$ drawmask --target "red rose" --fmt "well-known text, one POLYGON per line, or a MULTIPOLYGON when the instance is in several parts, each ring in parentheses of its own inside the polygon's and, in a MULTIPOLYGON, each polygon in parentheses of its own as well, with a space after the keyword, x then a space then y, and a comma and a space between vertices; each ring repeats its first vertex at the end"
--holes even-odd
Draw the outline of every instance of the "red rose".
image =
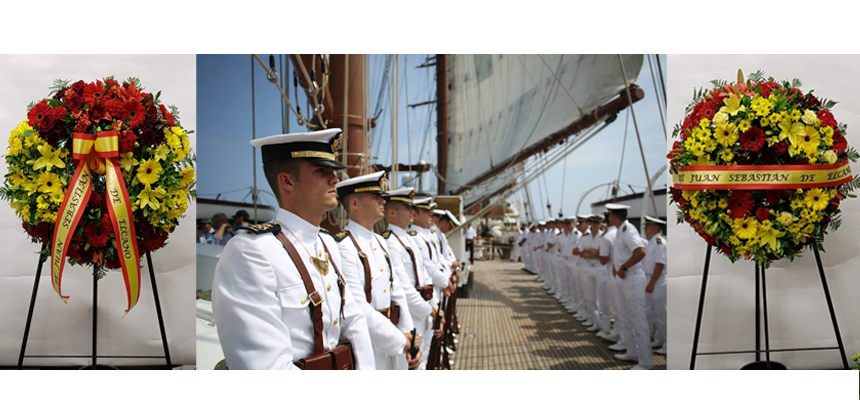
POLYGON ((760 221, 764 221, 769 219, 770 217, 770 210, 764 207, 761 207, 757 209, 756 214, 756 218, 760 221))
POLYGON ((810 93, 809 92, 806 96, 806 101, 808 106, 813 107, 821 106, 820 105, 820 101, 814 96, 810 93))
POLYGON ((843 136, 839 134, 835 134, 833 137, 833 148, 837 155, 842 155, 846 152, 847 148, 847 141, 843 136))
POLYGON ((771 148, 773 152, 779 155, 783 155, 787 154, 788 148, 788 143, 784 141, 780 141, 773 145, 771 148))
POLYGON ((83 80, 79 80, 70 86, 70 89, 74 91, 78 96, 83 96, 84 91, 86 86, 86 84, 83 80))
POLYGON ((68 88, 66 97, 63 99, 68 107, 73 110, 80 109, 84 103, 83 98, 71 89, 68 88))
POLYGON ((768 190, 765 195, 768 203, 772 206, 774 206, 778 205, 782 194, 783 193, 779 190, 768 190))
POLYGON ((747 131, 741 134, 740 140, 741 144, 745 149, 758 152, 766 142, 764 132, 760 128, 756 127, 750 127, 747 131))

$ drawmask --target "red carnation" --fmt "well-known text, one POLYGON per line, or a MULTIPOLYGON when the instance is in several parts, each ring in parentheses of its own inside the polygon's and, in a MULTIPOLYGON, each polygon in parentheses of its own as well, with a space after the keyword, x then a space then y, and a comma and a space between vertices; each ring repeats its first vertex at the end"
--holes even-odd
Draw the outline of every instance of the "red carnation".
POLYGON ((70 89, 74 91, 78 96, 83 96, 84 91, 86 86, 86 84, 83 80, 79 80, 70 86, 70 89))
POLYGON ((818 117, 822 124, 822 126, 829 127, 836 127, 837 123, 835 119, 832 114, 827 110, 819 110, 818 117))
POLYGON ((837 155, 843 155, 847 149, 847 141, 843 135, 837 134, 833 136, 833 148, 837 155))
POLYGON ((747 131, 741 134, 740 140, 743 147, 748 150, 755 151, 759 151, 765 143, 765 134, 760 128, 756 127, 750 127, 747 131))
POLYGON ((784 141, 780 141, 773 145, 771 148, 773 152, 779 155, 783 155, 787 154, 788 148, 788 143, 784 141))
POLYGON ((93 191, 90 195, 89 202, 88 200, 88 205, 93 208, 100 208, 100 206, 104 203, 104 199, 102 195, 97 192, 93 191))
POLYGON ((730 246, 724 243, 723 242, 720 246, 720 250, 725 254, 727 255, 731 255, 732 254, 732 250, 730 246))
POLYGON ((750 214, 754 203, 749 197, 749 193, 744 191, 736 191, 729 197, 728 202, 729 213, 732 218, 742 218, 750 214))
POLYGON ((756 218, 760 221, 764 221, 769 219, 770 217, 770 210, 764 207, 761 207, 757 209, 756 214, 756 218))
POLYGON ((135 134, 129 130, 119 135, 119 153, 122 154, 130 152, 134 150, 135 142, 138 140, 135 134))
POLYGON ((112 260, 106 260, 106 266, 108 269, 117 270, 121 268, 121 262, 119 258, 120 256, 115 254, 115 258, 112 260))
POLYGON ((102 82, 97 81, 86 85, 84 91, 83 98, 86 103, 92 106, 100 102, 105 92, 105 89, 102 82))
POLYGON ((112 99, 105 102, 106 107, 110 114, 112 118, 113 118, 120 122, 127 118, 127 113, 125 105, 122 101, 112 99))
POLYGON ((820 106, 820 101, 814 96, 810 93, 809 92, 806 96, 806 101, 808 106, 811 107, 815 107, 820 106))
POLYGON ((767 201, 771 206, 775 206, 778 205, 781 198, 782 192, 779 190, 768 190, 765 194, 767 201))
POLYGON ((27 114, 29 121, 29 125, 32 127, 36 127, 45 117, 50 115, 52 111, 51 107, 47 104, 46 100, 43 99, 40 103, 36 104, 27 114))
POLYGON ((716 239, 709 235, 703 232, 700 232, 700 235, 709 245, 714 246, 716 245, 716 239))
POLYGON ((136 101, 129 101, 124 104, 127 115, 129 119, 129 125, 131 128, 135 128, 139 126, 146 118, 145 114, 145 110, 143 106, 140 102, 136 101))

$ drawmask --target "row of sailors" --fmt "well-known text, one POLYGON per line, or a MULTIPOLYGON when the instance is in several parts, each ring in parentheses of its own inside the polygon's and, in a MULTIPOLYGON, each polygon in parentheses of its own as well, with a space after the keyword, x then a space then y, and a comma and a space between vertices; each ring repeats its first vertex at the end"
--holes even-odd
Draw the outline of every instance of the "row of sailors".
POLYGON ((225 246, 216 268, 212 298, 217 330, 229 369, 425 369, 437 362, 430 357, 432 342, 446 339, 442 335, 445 313, 442 300, 454 295, 459 279, 459 266, 442 232, 459 223, 449 212, 437 212, 435 219, 432 198, 415 199, 413 188, 384 192, 385 172, 366 175, 339 182, 333 171, 346 167, 334 159, 342 135, 339 128, 310 133, 281 135, 251 141, 262 153, 264 171, 281 207, 273 222, 245 227, 225 246), (341 202, 350 218, 343 231, 330 234, 319 227, 323 214, 341 202), (373 232, 373 226, 384 217, 389 225, 382 235, 373 232))
POLYGON ((632 369, 653 369, 652 347, 657 347, 657 354, 666 354, 666 240, 660 233, 665 222, 657 218, 646 216, 645 232, 650 239, 644 239, 627 219, 627 205, 607 204, 607 225, 603 227, 604 217, 597 215, 580 215, 576 217, 541 222, 519 232, 515 240, 521 251, 526 271, 538 275, 537 279, 590 332, 597 332, 598 337, 615 343, 608 347, 612 350, 625 352, 614 355, 617 359, 638 362, 632 369))

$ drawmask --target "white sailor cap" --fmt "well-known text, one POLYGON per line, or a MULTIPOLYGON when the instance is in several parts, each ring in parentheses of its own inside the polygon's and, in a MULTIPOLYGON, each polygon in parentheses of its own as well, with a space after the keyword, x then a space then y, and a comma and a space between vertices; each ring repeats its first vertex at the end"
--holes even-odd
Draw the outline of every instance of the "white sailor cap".
POLYGON ((590 215, 585 214, 581 214, 576 216, 577 222, 584 222, 588 220, 589 216, 590 215))
POLYGON ((457 227, 461 225, 461 223, 457 217, 450 211, 449 210, 445 210, 449 219, 451 223, 454 227, 457 227))
POLYGON ((540 221, 538 225, 541 226, 545 226, 547 223, 544 221, 540 221))
MULTIPOLYGON (((439 217, 446 217, 446 210, 438 209, 433 209, 432 212, 435 215, 439 217)), ((432 207, 432 204, 431 205, 432 207)))
POLYGON ((427 198, 415 199, 413 201, 413 207, 428 210, 432 210, 432 205, 436 203, 432 203, 432 197, 425 197, 427 198))
POLYGON ((301 133, 280 134, 253 140, 249 144, 261 149, 263 163, 276 160, 295 159, 303 159, 315 164, 332 168, 337 170, 346 168, 346 166, 336 160, 336 154, 341 145, 342 133, 341 128, 333 128, 313 132, 301 133))
POLYGON ((667 223, 666 222, 659 219, 660 218, 655 218, 647 215, 644 217, 646 221, 646 224, 651 224, 664 225, 667 223))
POLYGON ((386 171, 380 171, 373 173, 359 176, 339 182, 336 186, 337 194, 339 198, 343 198, 348 195, 355 193, 369 192, 370 193, 384 193, 383 188, 382 188, 386 183, 386 171))
POLYGON ((605 205, 605 206, 608 212, 622 211, 626 211, 632 207, 628 205, 619 204, 615 203, 609 203, 605 205))
POLYGON ((407 204, 411 206, 413 203, 415 192, 414 187, 409 187, 386 192, 383 194, 383 198, 388 202, 399 202, 407 204))

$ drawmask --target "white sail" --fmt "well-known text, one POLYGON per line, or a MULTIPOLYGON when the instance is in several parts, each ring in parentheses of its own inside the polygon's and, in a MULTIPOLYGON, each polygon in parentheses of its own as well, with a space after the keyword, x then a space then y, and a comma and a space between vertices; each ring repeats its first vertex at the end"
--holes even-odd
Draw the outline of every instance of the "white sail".
MULTIPOLYGON (((458 184, 465 184, 546 137, 560 131, 612 99, 636 80, 644 59, 643 55, 622 55, 623 61, 628 80, 624 81, 618 55, 451 55, 449 63, 450 105, 449 140, 447 177, 449 190, 459 189, 458 184)), ((469 204, 511 182, 512 173, 502 173, 509 179, 491 179, 464 193, 464 203, 469 204)))

